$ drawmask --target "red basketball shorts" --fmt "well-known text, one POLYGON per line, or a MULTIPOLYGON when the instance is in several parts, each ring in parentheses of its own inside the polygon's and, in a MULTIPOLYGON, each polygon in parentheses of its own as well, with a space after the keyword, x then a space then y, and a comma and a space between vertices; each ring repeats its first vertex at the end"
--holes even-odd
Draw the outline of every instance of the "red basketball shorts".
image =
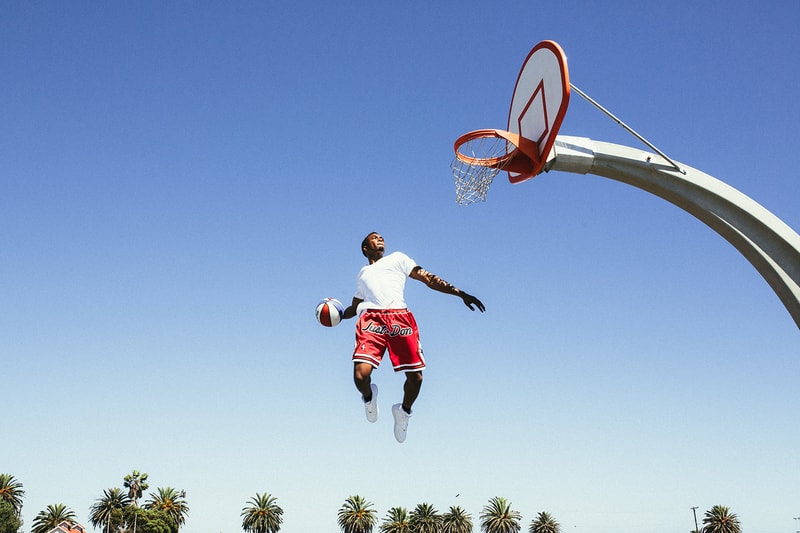
POLYGON ((387 348, 395 372, 422 371, 425 367, 425 363, 417 326, 413 314, 406 309, 379 309, 363 311, 357 322, 356 329, 355 349, 352 357, 353 361, 367 363, 377 368, 380 363, 387 348))

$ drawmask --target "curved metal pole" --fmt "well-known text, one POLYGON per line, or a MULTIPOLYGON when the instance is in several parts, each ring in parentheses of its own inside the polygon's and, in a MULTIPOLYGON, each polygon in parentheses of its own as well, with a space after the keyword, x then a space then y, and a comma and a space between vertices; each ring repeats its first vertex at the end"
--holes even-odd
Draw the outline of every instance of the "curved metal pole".
POLYGON ((680 172, 655 154, 620 145, 583 138, 558 135, 545 171, 554 170, 584 174, 589 173, 629 184, 658 196, 685 210, 703 222, 731 243, 756 269, 773 289, 800 329, 800 235, 762 206, 736 189, 709 175, 682 164, 680 172))

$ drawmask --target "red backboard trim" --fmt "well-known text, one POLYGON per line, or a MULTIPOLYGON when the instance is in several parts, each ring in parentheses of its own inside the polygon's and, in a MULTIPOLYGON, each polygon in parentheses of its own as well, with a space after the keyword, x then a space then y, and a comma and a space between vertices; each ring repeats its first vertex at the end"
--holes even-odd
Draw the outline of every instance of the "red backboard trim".
MULTIPOLYGON (((550 123, 546 104, 548 99, 544 89, 544 74, 520 114, 519 120, 526 114, 540 91, 545 115, 545 128, 539 139, 533 139, 537 144, 539 157, 532 174, 516 174, 508 173, 510 183, 518 183, 531 178, 540 173, 545 163, 567 111, 570 94, 569 78, 566 57, 561 47, 553 41, 546 40, 539 43, 530 51, 523 64, 515 84, 511 105, 509 109, 509 130, 511 130, 514 98, 524 70, 535 53, 550 53, 555 56, 559 67, 562 91, 560 104, 552 123, 550 123)), ((521 124, 517 120, 516 127, 517 132, 521 132, 521 124)))

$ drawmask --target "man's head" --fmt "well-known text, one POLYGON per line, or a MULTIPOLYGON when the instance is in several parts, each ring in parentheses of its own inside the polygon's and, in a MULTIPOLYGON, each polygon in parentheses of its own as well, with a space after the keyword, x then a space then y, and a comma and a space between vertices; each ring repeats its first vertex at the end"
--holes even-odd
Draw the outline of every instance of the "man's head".
POLYGON ((361 249, 363 255, 368 258, 371 262, 381 258, 384 252, 384 240, 382 236, 376 232, 371 232, 362 240, 361 249))

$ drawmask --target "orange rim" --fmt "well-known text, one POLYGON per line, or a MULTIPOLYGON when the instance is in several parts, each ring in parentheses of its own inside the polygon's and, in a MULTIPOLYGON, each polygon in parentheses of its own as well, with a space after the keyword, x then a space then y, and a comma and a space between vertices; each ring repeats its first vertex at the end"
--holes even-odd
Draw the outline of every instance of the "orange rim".
POLYGON ((468 132, 457 139, 454 144, 455 155, 461 161, 467 164, 494 168, 527 175, 532 172, 538 161, 538 148, 535 142, 523 137, 518 134, 503 130, 491 129, 482 129, 468 132), (512 144, 515 148, 503 156, 491 157, 476 157, 466 155, 460 152, 460 147, 467 143, 482 138, 501 138, 512 144))
POLYGON ((482 166, 492 166, 502 162, 506 162, 518 156, 517 152, 534 161, 538 161, 538 148, 535 142, 518 134, 503 130, 491 129, 482 129, 468 132, 457 139, 454 144, 454 148, 456 156, 460 160, 470 164, 476 164, 482 166), (487 158, 470 157, 459 152, 460 147, 467 142, 481 138, 501 138, 509 142, 516 147, 515 149, 503 156, 487 158))

